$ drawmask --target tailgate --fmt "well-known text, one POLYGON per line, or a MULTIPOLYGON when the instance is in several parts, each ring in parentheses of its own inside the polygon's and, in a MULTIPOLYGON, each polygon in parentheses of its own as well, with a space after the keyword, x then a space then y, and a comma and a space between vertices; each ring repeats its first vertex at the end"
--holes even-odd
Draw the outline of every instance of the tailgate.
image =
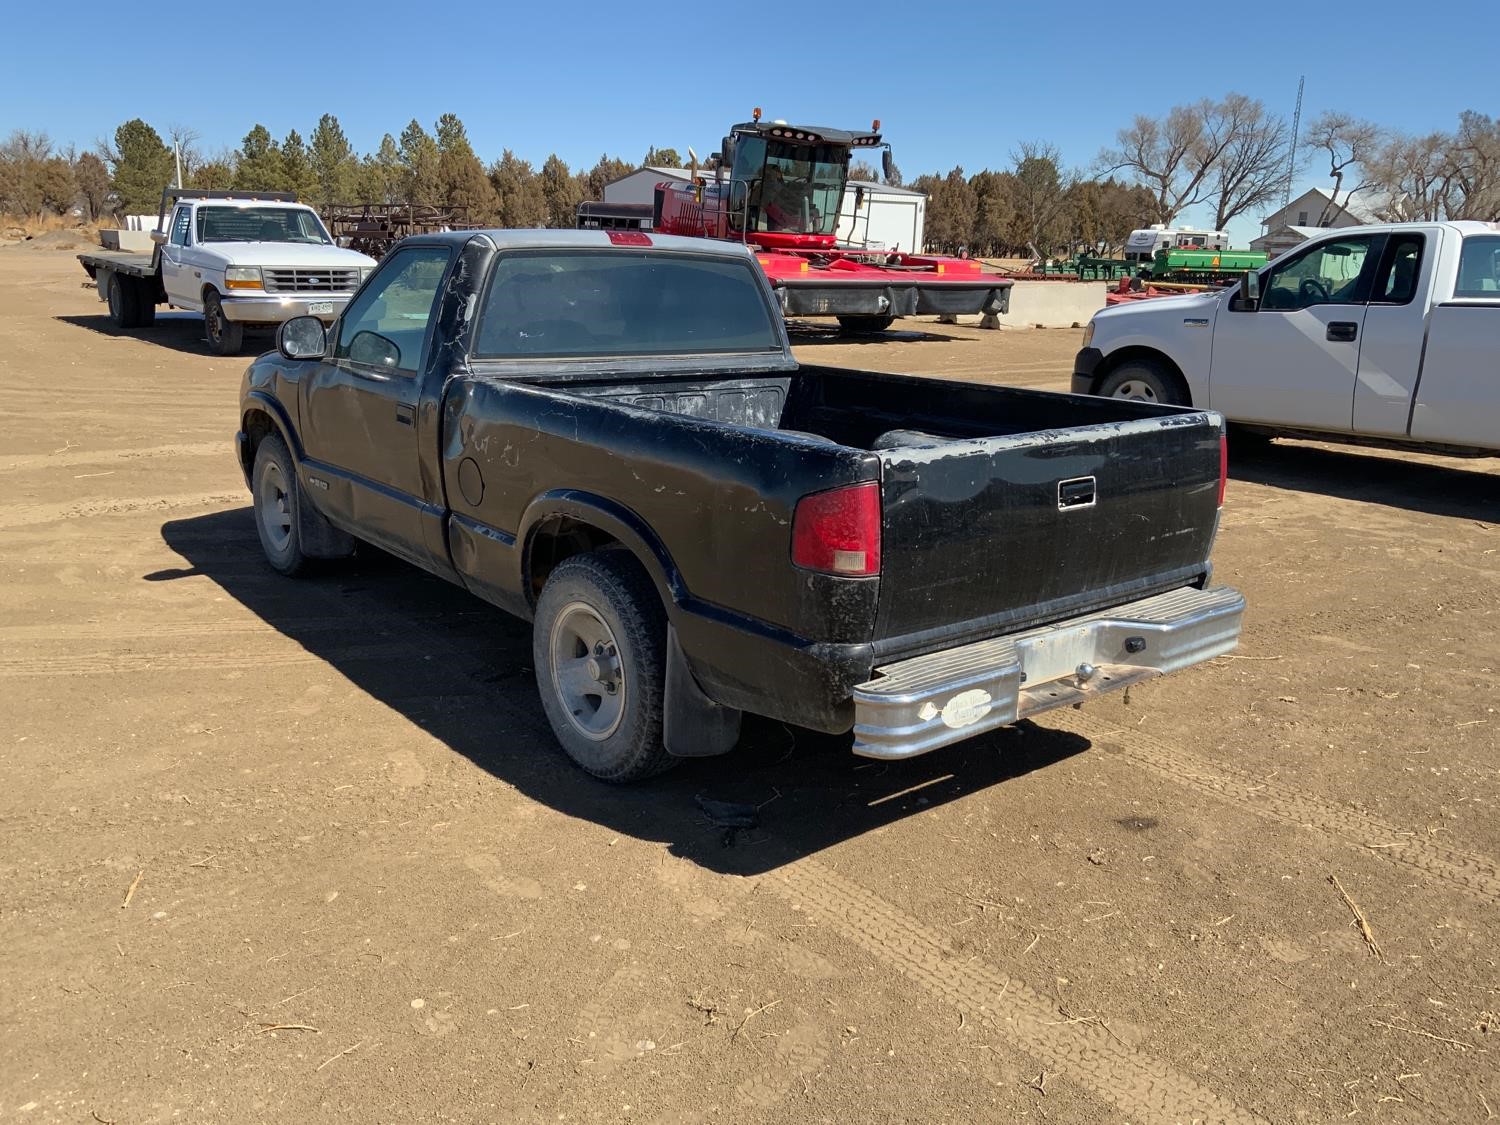
POLYGON ((1193 411, 1161 417, 882 451, 883 538, 880 598, 875 637, 877 655, 900 655, 952 644, 955 640, 1010 632, 1195 582, 1204 574, 1217 523, 1223 422, 1217 414, 1193 411))

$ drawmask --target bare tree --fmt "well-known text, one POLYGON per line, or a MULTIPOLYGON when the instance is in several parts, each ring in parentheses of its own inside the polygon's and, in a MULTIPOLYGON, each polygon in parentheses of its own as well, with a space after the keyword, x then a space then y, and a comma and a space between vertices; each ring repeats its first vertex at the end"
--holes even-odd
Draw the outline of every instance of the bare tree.
POLYGON ((1365 178, 1386 197, 1377 211, 1380 218, 1393 221, 1433 221, 1451 217, 1458 192, 1454 181, 1458 166, 1454 158, 1454 139, 1442 132, 1420 137, 1395 135, 1381 145, 1366 162, 1365 178))
POLYGON ((1034 256, 1044 259, 1067 234, 1061 221, 1070 189, 1077 176, 1061 170, 1061 153, 1054 144, 1028 140, 1012 152, 1011 203, 1013 210, 1013 229, 1019 242, 1029 247, 1034 256))
POLYGON ((1235 217, 1271 202, 1285 185, 1291 133, 1284 119, 1268 114, 1260 100, 1231 92, 1218 104, 1208 108, 1205 114, 1205 137, 1225 139, 1212 166, 1212 186, 1216 207, 1215 230, 1223 230, 1235 217))
POLYGON ((1453 139, 1454 177, 1454 217, 1491 221, 1500 220, 1500 122, 1473 111, 1466 111, 1461 115, 1458 133, 1453 139))
POLYGON ((1308 147, 1320 150, 1328 158, 1332 188, 1329 200, 1325 203, 1316 225, 1320 227, 1329 225, 1346 211, 1350 198, 1354 193, 1375 186, 1367 174, 1367 166, 1375 157, 1380 145, 1381 133, 1375 125, 1338 111, 1326 111, 1309 124, 1304 134, 1304 142, 1308 147), (1346 184, 1346 180, 1353 180, 1353 186, 1346 184))
POLYGON ((1210 187, 1208 176, 1225 143, 1225 138, 1210 133, 1207 117, 1213 103, 1204 101, 1172 108, 1162 120, 1138 114, 1131 126, 1117 133, 1118 148, 1101 153, 1100 162, 1106 172, 1126 171, 1137 181, 1150 188, 1156 199, 1156 222, 1169 223, 1184 210, 1206 200, 1210 187))

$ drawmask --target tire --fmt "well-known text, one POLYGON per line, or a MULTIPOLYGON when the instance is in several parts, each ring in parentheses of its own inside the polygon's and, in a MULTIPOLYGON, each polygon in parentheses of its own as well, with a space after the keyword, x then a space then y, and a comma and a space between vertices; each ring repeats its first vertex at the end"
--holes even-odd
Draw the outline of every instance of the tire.
POLYGON ((128 294, 119 274, 109 270, 106 274, 106 299, 111 321, 118 329, 128 329, 133 327, 133 291, 128 294))
POLYGON ((572 556, 551 573, 539 597, 533 629, 533 661, 543 708, 562 748, 582 770, 606 782, 626 783, 654 776, 678 763, 663 747, 666 617, 657 590, 640 564, 625 550, 609 550, 572 556))
POLYGON ((257 447, 252 470, 252 507, 257 531, 265 557, 272 568, 284 575, 295 576, 306 573, 311 561, 302 551, 299 506, 301 501, 295 467, 286 446, 280 437, 273 434, 263 438, 257 447))
POLYGON ((1115 397, 1171 405, 1188 405, 1187 397, 1174 377, 1170 375, 1158 364, 1148 360, 1132 360, 1115 367, 1103 380, 1095 394, 1106 397, 1115 397))
POLYGON ((243 325, 225 318, 220 294, 210 289, 205 295, 204 306, 205 335, 210 349, 215 355, 226 356, 235 355, 240 351, 243 343, 243 325))
POLYGON ((886 331, 896 318, 890 315, 845 315, 837 317, 842 335, 865 335, 876 334, 886 331))

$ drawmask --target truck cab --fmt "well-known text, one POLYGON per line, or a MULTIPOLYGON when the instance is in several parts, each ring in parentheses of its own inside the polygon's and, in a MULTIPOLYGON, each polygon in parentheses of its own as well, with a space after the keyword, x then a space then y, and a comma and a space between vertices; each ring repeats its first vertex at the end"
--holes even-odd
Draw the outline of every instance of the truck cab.
POLYGON ((1361 226, 1333 230, 1290 251, 1224 292, 1153 299, 1101 311, 1090 321, 1074 370, 1074 391, 1211 408, 1254 431, 1437 448, 1450 452, 1500 453, 1500 385, 1493 343, 1500 328, 1500 223, 1435 222, 1361 226))

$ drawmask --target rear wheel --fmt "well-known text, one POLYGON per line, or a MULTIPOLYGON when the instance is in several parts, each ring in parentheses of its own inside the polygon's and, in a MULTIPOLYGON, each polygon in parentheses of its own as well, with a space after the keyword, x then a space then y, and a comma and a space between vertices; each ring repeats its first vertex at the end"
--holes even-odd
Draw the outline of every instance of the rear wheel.
POLYGON ((891 326, 895 318, 891 315, 846 315, 837 317, 843 335, 868 335, 884 332, 891 326))
POLYGON ((533 661, 542 704, 559 743, 577 765, 597 778, 616 783, 635 781, 664 771, 676 763, 663 746, 666 617, 657 590, 636 559, 624 550, 607 550, 574 556, 561 563, 549 577, 538 600, 533 631, 533 661))
POLYGON ((1178 386, 1178 382, 1157 364, 1146 360, 1134 360, 1122 364, 1107 375, 1096 393, 1102 396, 1172 405, 1187 405, 1187 397, 1178 386))
POLYGON ((211 290, 205 295, 204 315, 206 338, 211 351, 218 355, 225 356, 237 354, 241 349, 243 342, 243 325, 228 319, 225 315, 220 294, 211 290))
POLYGON ((131 328, 131 320, 124 286, 119 275, 109 271, 106 275, 106 297, 110 319, 115 326, 122 329, 131 328))

